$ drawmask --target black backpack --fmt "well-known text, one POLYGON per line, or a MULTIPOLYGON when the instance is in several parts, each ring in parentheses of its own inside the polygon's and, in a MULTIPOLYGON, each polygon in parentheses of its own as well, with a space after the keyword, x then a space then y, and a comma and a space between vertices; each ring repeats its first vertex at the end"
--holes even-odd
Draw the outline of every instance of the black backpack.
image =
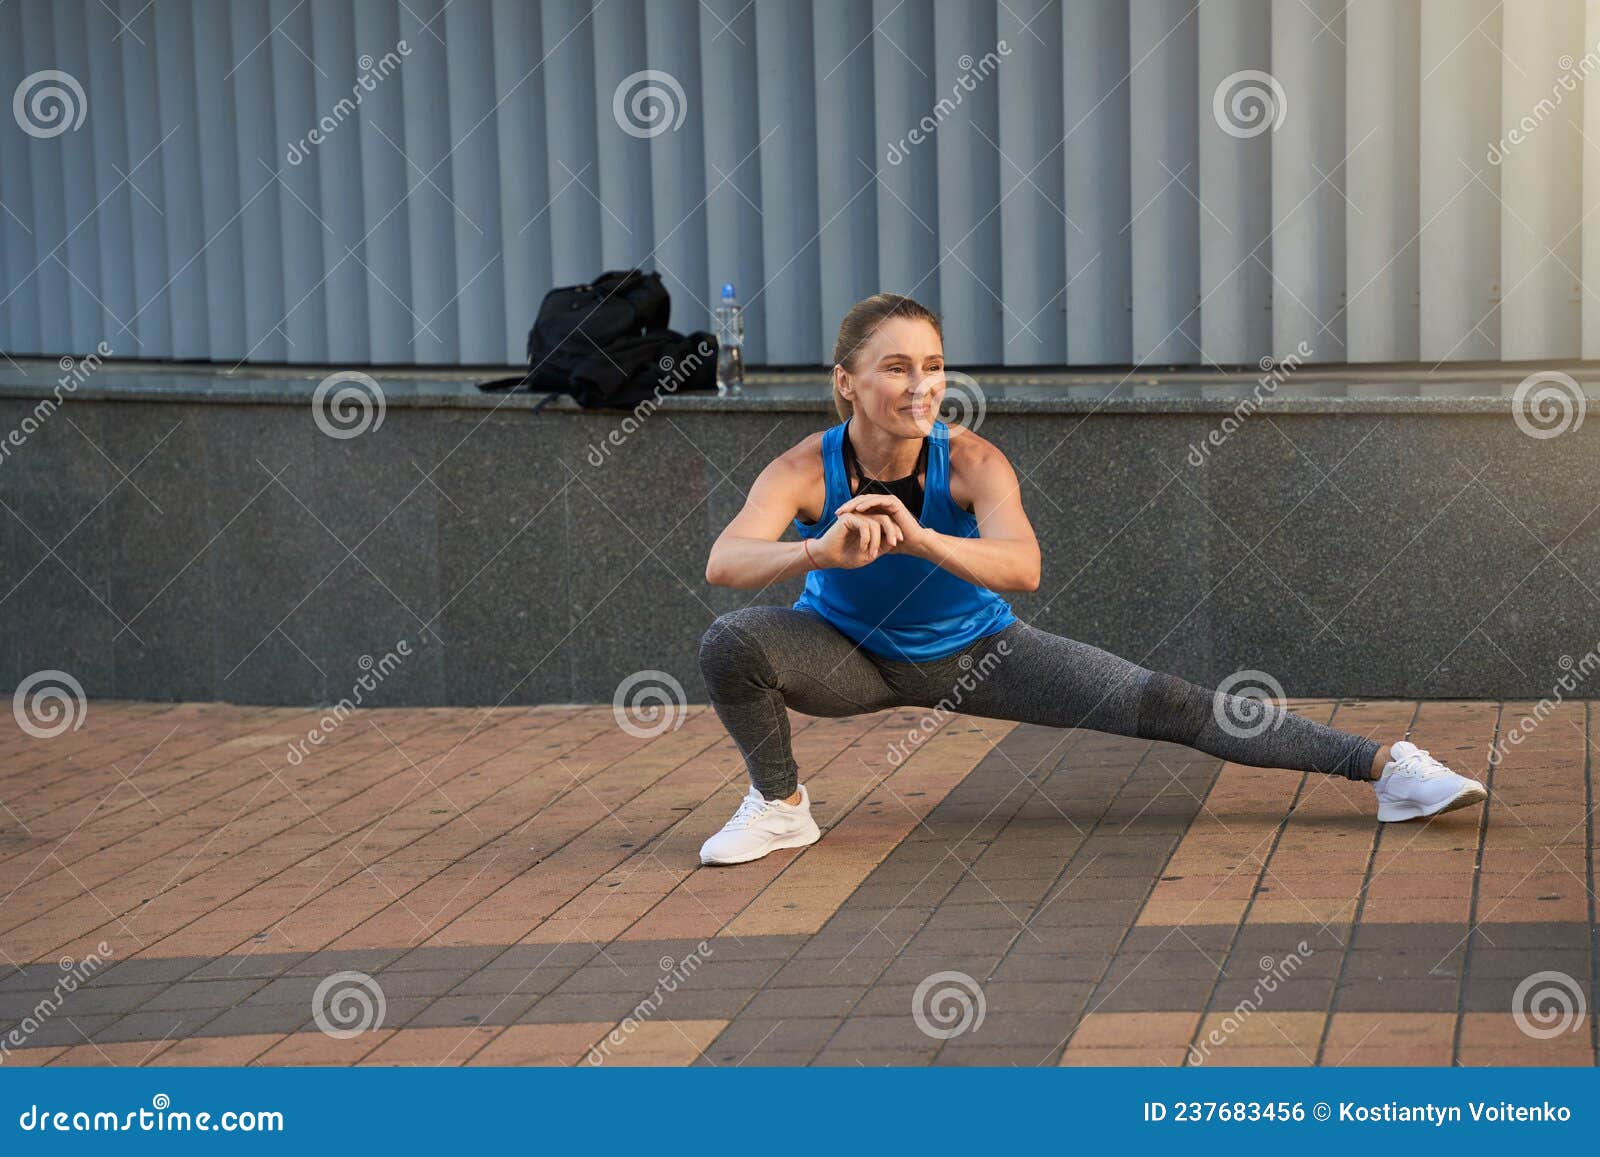
POLYGON ((607 272, 589 284, 552 289, 544 298, 526 344, 530 367, 526 374, 481 384, 482 391, 549 391, 540 408, 558 394, 569 394, 584 408, 617 407, 629 408, 660 393, 714 389, 718 346, 715 336, 701 331, 683 335, 669 329, 670 298, 658 274, 632 270, 607 272))

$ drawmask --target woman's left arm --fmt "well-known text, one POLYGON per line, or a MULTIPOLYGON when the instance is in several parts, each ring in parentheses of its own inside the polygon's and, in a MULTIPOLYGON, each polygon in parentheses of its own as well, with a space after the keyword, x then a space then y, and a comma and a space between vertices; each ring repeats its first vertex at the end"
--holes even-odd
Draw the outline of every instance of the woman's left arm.
POLYGON ((1040 553, 1034 531, 1021 503, 1020 488, 1013 468, 999 449, 986 442, 976 443, 966 448, 969 457, 962 472, 964 487, 970 494, 981 537, 970 538, 948 535, 921 526, 895 496, 873 494, 856 496, 839 509, 889 512, 895 519, 905 536, 893 553, 913 554, 977 585, 999 592, 1024 592, 1037 590, 1040 579, 1040 553))

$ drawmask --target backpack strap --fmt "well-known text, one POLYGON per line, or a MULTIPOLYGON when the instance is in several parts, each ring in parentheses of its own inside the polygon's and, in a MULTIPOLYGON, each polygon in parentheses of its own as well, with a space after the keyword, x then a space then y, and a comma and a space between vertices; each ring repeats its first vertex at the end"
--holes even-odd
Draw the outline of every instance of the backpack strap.
POLYGON ((531 372, 515 376, 497 379, 478 384, 479 390, 485 392, 513 392, 530 381, 531 372))
MULTIPOLYGON (((493 380, 479 384, 478 389, 483 392, 499 392, 510 393, 515 392, 521 387, 530 383, 532 375, 531 371, 526 374, 493 380)), ((532 412, 537 413, 563 392, 553 390, 532 407, 532 412)))

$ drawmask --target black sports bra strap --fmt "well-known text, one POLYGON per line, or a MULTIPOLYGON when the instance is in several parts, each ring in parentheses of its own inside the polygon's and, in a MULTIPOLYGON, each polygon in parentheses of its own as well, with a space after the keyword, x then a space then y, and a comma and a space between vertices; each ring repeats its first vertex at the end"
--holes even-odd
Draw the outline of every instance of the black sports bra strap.
POLYGON ((905 478, 890 480, 869 479, 861 468, 848 435, 848 419, 842 437, 842 449, 847 471, 847 483, 849 473, 854 473, 857 478, 857 487, 854 492, 859 494, 859 486, 867 481, 879 481, 889 485, 910 481, 915 482, 918 476, 925 473, 928 459, 930 438, 925 435, 920 446, 918 458, 911 473, 905 478))
POLYGON ((920 517, 926 490, 917 477, 925 472, 929 449, 929 438, 924 436, 916 464, 908 477, 891 480, 869 479, 861 468, 848 436, 848 419, 842 437, 842 450, 847 490, 853 497, 865 493, 886 493, 899 497, 915 517, 920 517), (852 487, 849 482, 849 475, 853 472, 858 480, 852 487))

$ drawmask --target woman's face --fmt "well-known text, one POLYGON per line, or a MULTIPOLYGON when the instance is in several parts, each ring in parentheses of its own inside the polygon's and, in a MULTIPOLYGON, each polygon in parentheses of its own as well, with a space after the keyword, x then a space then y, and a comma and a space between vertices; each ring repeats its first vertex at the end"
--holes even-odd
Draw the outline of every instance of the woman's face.
POLYGON ((880 325, 869 341, 857 351, 852 370, 836 367, 835 376, 842 393, 853 403, 855 413, 871 424, 899 436, 921 438, 931 431, 945 392, 944 365, 941 337, 931 324, 921 319, 891 318, 880 325))

